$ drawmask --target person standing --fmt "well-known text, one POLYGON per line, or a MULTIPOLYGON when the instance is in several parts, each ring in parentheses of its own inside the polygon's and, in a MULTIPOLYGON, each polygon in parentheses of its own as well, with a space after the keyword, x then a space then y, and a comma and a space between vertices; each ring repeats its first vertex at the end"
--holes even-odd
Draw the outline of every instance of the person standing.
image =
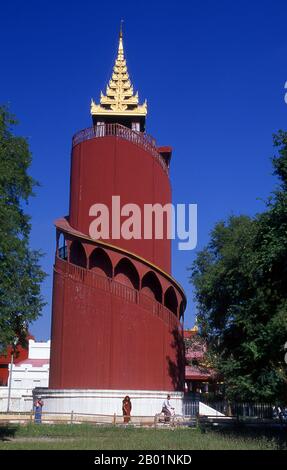
POLYGON ((34 405, 35 415, 34 422, 38 424, 41 424, 42 420, 42 408, 44 404, 44 403, 41 398, 42 397, 40 397, 35 400, 34 405))
POLYGON ((122 404, 122 408, 124 419, 124 423, 129 423, 130 419, 131 419, 130 417, 132 406, 131 401, 129 396, 126 396, 123 401, 122 404))

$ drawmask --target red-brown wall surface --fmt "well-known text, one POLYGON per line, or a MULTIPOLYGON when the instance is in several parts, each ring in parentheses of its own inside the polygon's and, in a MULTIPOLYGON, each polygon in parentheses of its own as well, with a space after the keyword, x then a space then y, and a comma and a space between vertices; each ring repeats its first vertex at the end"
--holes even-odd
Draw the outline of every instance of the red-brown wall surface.
MULTIPOLYGON (((69 222, 72 227, 88 235, 90 224, 95 217, 89 216, 90 207, 96 203, 104 203, 111 209, 112 195, 120 195, 122 206, 127 203, 134 203, 143 208, 143 204, 152 204, 159 203, 163 205, 171 202, 171 189, 168 175, 153 155, 148 151, 128 141, 115 136, 108 136, 84 141, 78 144, 72 149, 70 211, 69 222)), ((152 240, 136 239, 126 240, 122 238, 120 240, 110 239, 104 241, 134 253, 155 264, 167 273, 171 273, 171 241, 165 237, 161 241, 153 238, 152 240)))
POLYGON ((51 366, 49 387, 56 389, 60 388, 99 389, 164 390, 183 390, 184 365, 182 335, 179 322, 174 315, 163 310, 162 318, 156 315, 151 304, 149 309, 131 300, 129 288, 125 299, 124 285, 118 295, 88 285, 82 275, 73 275, 62 272, 60 263, 58 261, 54 275, 54 289, 52 335, 51 366))

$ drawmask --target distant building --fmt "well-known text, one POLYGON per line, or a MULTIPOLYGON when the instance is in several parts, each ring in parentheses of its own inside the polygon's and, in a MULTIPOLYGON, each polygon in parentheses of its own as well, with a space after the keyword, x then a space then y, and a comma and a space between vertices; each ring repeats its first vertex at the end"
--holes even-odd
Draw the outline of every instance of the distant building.
MULTIPOLYGON (((185 348, 185 356, 186 360, 185 373, 185 393, 208 393, 212 388, 213 390, 216 380, 216 372, 205 362, 204 358, 208 347, 200 341, 195 341, 192 346, 185 348)), ((192 329, 184 331, 184 339, 196 339, 198 334, 198 327, 194 326, 192 329)))
MULTIPOLYGON (((5 371, 5 385, 0 388, 0 412, 7 411, 8 400, 9 382, 11 379, 11 398, 9 407, 11 411, 30 411, 33 406, 33 389, 37 387, 47 387, 49 378, 50 340, 46 342, 37 342, 33 339, 29 339, 29 345, 27 350, 20 349, 19 355, 15 359, 12 369, 11 375, 11 365, 7 362, 1 357, 2 364, 8 366, 1 369, 5 371)), ((7 357, 11 359, 11 350, 9 347, 7 357)))
MULTIPOLYGON (((0 387, 3 386, 7 386, 8 382, 9 372, 9 366, 11 362, 12 348, 10 345, 7 349, 6 353, 0 355, 0 387)), ((13 360, 14 364, 18 363, 28 358, 28 347, 27 349, 22 347, 23 346, 17 346, 15 351, 13 360)))
MULTIPOLYGON (((46 342, 35 342, 32 338, 29 341, 29 349, 28 358, 13 365, 12 376, 12 381, 11 385, 13 390, 20 389, 28 392, 32 390, 36 387, 48 387, 49 373, 50 347, 50 340, 46 342)), ((9 370, 10 372, 10 365, 9 370)))

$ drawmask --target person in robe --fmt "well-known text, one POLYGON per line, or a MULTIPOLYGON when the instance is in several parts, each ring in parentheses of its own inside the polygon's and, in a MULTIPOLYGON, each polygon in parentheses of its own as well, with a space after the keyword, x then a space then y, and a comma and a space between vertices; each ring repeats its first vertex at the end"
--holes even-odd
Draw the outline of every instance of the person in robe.
POLYGON ((126 396, 123 401, 122 404, 122 408, 124 419, 124 423, 129 423, 130 419, 131 419, 130 417, 132 406, 131 401, 129 396, 126 396))

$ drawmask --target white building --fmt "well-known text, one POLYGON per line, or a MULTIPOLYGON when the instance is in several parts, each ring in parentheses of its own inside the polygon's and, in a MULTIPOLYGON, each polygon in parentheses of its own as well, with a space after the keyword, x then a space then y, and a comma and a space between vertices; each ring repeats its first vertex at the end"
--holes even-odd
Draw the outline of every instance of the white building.
POLYGON ((11 392, 9 409, 12 411, 30 411, 33 406, 33 396, 32 392, 35 387, 48 387, 49 375, 50 344, 50 340, 46 342, 35 342, 32 338, 29 341, 29 347, 28 358, 12 366, 12 374, 11 371, 11 365, 9 365, 9 372, 8 387, 0 387, 0 412, 7 412, 8 402, 9 386, 11 380, 11 392))
MULTIPOLYGON (((50 345, 50 340, 46 342, 36 342, 30 338, 29 343, 29 350, 27 359, 13 365, 11 386, 12 390, 23 390, 23 392, 28 393, 36 387, 48 387, 49 373, 50 345)), ((9 366, 9 382, 11 377, 11 366, 9 366)))

